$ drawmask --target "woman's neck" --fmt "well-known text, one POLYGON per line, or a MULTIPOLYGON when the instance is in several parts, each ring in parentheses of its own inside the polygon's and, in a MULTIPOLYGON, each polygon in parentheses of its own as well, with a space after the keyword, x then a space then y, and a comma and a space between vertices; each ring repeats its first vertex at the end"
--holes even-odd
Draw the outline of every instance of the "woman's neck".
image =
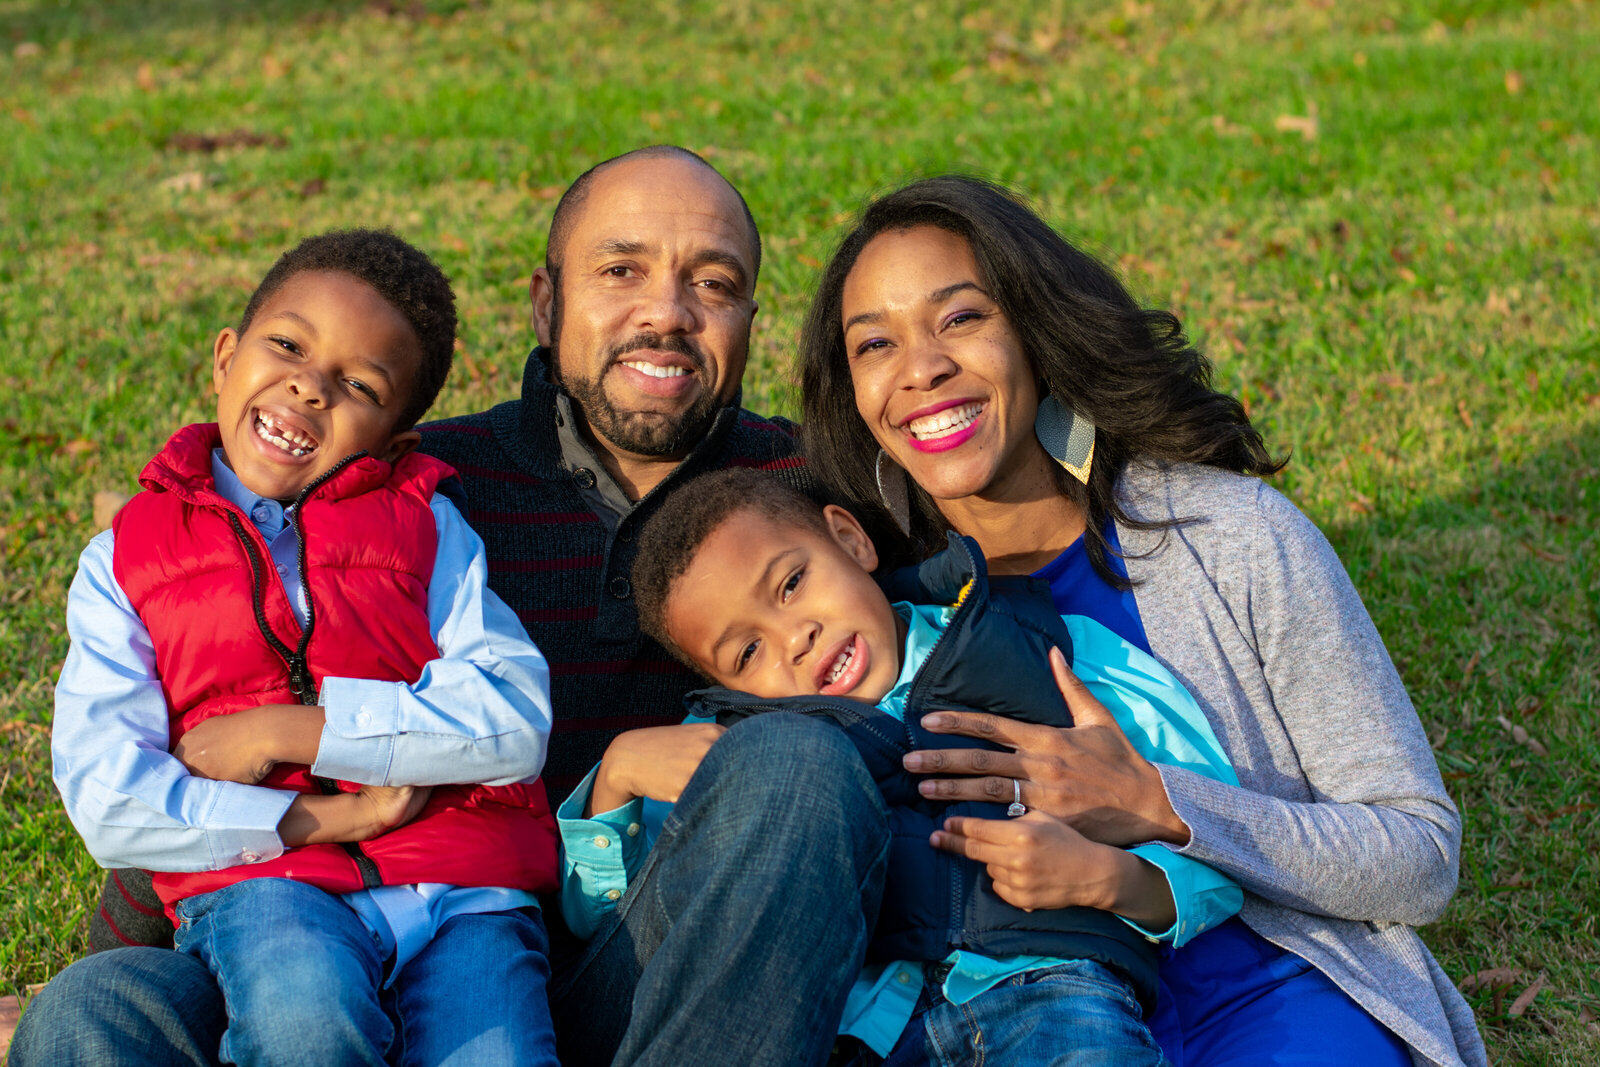
POLYGON ((1007 494, 1003 497, 972 496, 938 502, 941 512, 957 532, 975 539, 983 550, 991 574, 1023 574, 1033 572, 1057 557, 1083 534, 1086 522, 1083 510, 1055 486, 1052 477, 1038 491, 1019 495, 1007 494))

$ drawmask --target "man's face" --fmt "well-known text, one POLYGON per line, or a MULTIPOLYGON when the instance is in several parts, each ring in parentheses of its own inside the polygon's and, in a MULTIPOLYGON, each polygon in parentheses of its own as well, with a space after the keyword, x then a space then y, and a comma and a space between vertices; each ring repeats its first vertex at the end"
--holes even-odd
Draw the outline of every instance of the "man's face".
POLYGON ((718 410, 732 402, 744 371, 751 325, 757 306, 753 298, 755 255, 748 223, 736 195, 719 176, 700 164, 673 158, 647 158, 616 163, 597 174, 560 251, 559 294, 546 270, 537 271, 532 285, 536 327, 540 342, 554 349, 556 379, 572 396, 596 435, 616 450, 639 457, 679 458, 708 432, 718 410))

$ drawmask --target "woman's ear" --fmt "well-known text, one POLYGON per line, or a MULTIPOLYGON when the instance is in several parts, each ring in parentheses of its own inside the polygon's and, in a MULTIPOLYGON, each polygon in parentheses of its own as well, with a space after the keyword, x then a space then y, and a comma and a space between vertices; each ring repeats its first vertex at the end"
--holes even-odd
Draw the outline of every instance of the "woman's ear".
POLYGON ((874 544, 859 521, 854 515, 844 508, 829 504, 823 510, 824 520, 833 539, 861 566, 868 572, 874 571, 878 564, 878 554, 874 544))

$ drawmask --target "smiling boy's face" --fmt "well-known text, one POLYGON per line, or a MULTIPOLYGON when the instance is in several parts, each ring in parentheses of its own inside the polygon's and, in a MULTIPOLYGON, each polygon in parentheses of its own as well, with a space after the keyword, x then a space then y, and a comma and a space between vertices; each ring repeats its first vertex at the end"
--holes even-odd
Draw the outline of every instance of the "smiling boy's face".
POLYGON ((901 622, 869 572, 878 564, 875 549, 859 523, 845 510, 831 506, 822 512, 826 531, 765 516, 751 509, 736 510, 707 537, 683 574, 672 583, 663 614, 667 634, 692 661, 722 685, 766 698, 821 694, 875 703, 887 694, 900 674, 901 622))
POLYGON ((343 272, 305 271, 291 276, 263 303, 242 335, 230 328, 221 331, 214 346, 214 387, 218 397, 217 419, 228 464, 248 489, 262 496, 287 501, 345 457, 360 450, 393 463, 421 440, 415 431, 395 432, 416 382, 422 358, 421 343, 407 318, 366 282, 343 272))

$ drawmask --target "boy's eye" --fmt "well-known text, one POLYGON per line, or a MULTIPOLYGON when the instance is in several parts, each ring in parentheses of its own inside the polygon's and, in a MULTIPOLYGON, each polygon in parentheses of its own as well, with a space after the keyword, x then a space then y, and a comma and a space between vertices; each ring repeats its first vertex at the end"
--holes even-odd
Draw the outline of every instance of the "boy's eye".
POLYGON ((296 342, 288 338, 277 336, 272 336, 270 341, 289 353, 299 354, 300 350, 296 342))
POLYGON ((735 672, 742 671, 753 657, 757 649, 758 642, 752 641, 743 647, 738 654, 735 665, 735 672))
POLYGON ((781 600, 786 601, 791 597, 798 586, 805 570, 801 568, 792 573, 787 579, 784 584, 781 591, 781 600))
POLYGON ((346 383, 353 389, 361 393, 365 396, 372 402, 376 404, 382 403, 376 391, 365 383, 357 379, 345 379, 346 383))

